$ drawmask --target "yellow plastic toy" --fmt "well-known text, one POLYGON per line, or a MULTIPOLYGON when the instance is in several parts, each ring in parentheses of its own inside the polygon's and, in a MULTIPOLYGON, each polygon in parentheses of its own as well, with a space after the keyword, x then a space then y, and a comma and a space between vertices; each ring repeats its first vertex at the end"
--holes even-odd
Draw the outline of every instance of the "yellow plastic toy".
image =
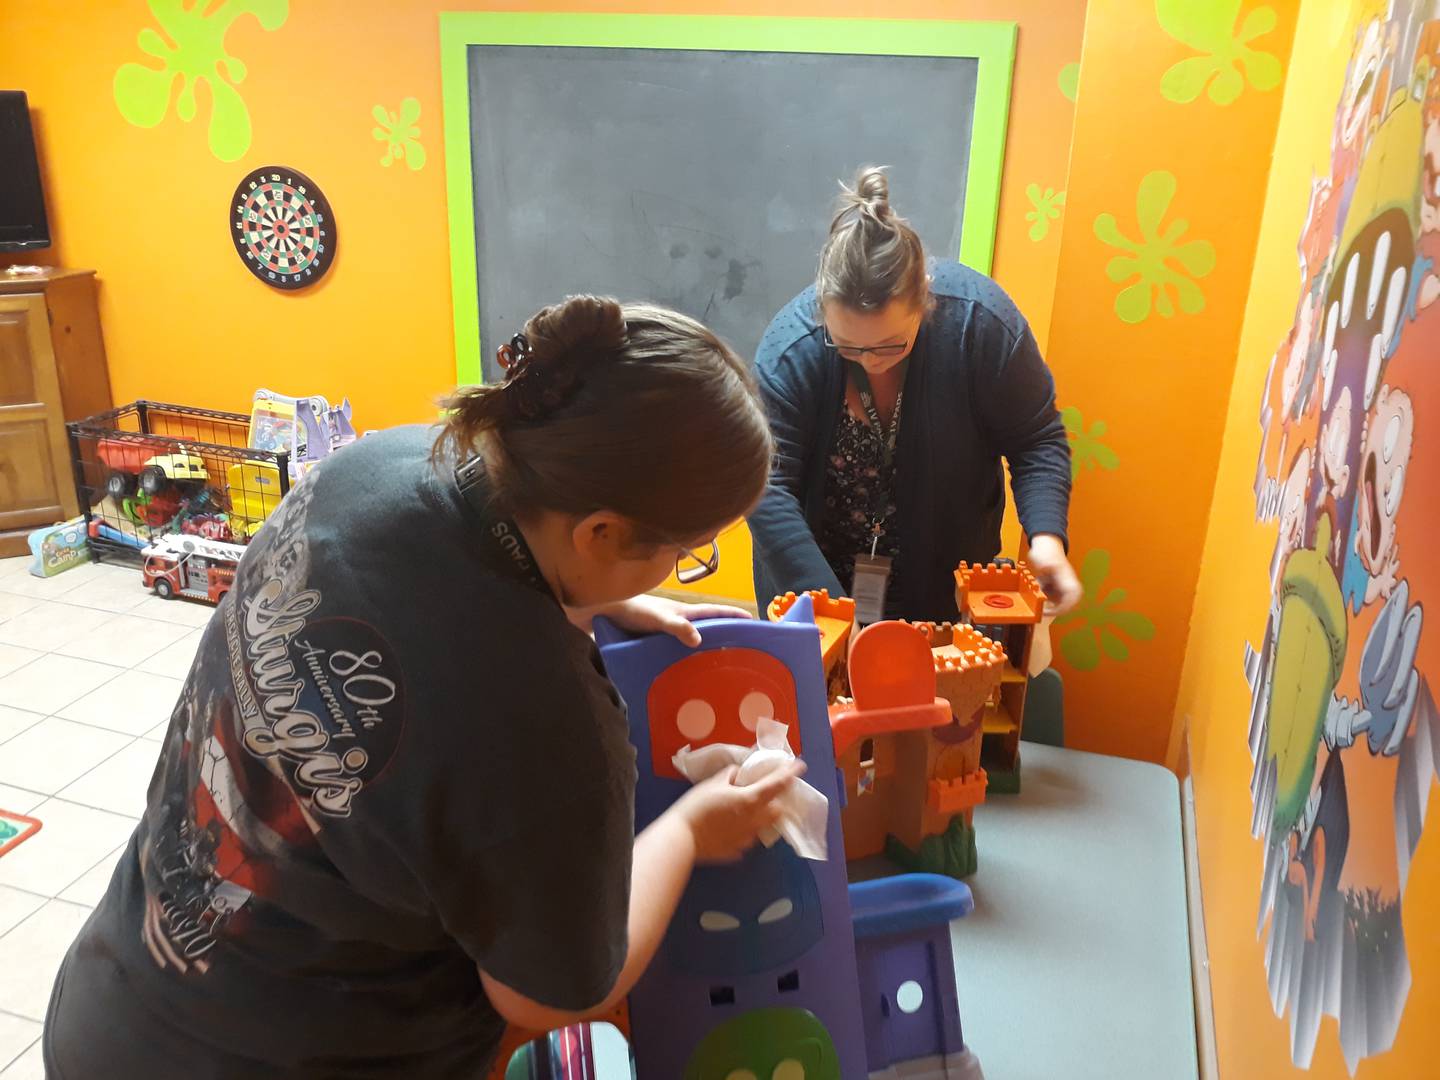
POLYGON ((245 462, 230 466, 227 472, 227 492, 229 497, 231 530, 236 536, 253 537, 270 513, 278 507, 282 497, 279 470, 275 465, 245 462))

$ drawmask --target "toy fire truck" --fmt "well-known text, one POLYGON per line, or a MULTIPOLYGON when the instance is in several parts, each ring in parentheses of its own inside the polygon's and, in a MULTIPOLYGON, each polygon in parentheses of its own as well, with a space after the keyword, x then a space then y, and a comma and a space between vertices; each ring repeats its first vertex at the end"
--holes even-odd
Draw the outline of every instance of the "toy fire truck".
POLYGON ((184 597, 217 604, 232 585, 238 563, 246 550, 243 546, 211 540, 191 535, 168 535, 160 538, 143 550, 144 557, 143 576, 144 584, 162 598, 184 597))

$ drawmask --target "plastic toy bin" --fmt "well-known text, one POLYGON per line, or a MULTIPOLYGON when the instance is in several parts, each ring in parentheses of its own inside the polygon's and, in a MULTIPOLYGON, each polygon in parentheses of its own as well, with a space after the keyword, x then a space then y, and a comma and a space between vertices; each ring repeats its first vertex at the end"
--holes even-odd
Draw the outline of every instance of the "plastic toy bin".
POLYGON ((249 449, 249 415, 142 400, 67 425, 76 490, 94 559, 140 564, 142 549, 163 535, 185 534, 236 544, 246 544, 289 489, 289 453, 249 449))

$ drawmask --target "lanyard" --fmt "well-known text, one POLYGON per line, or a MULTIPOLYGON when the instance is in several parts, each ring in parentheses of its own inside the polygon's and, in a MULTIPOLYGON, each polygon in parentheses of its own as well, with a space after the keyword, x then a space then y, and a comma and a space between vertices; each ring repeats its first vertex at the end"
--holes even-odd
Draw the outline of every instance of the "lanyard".
POLYGON ((497 513, 491 505, 482 458, 476 455, 455 468, 455 475, 461 494, 480 522, 481 555, 489 565, 503 575, 516 579, 552 599, 556 599, 552 590, 540 573, 532 552, 517 524, 511 518, 497 513))
MULTIPOLYGON (((870 428, 878 441, 884 466, 888 469, 892 464, 897 443, 904 395, 903 387, 908 364, 908 357, 899 364, 901 390, 897 395, 895 406, 888 429, 882 424, 867 373, 861 365, 855 364, 851 372, 870 428)), ((883 532, 884 516, 882 512, 888 494, 879 480, 873 485, 871 502, 872 556, 883 532)))
POLYGON ((903 402, 903 387, 909 358, 899 364, 901 391, 897 395, 895 407, 888 429, 882 424, 868 375, 860 364, 855 364, 851 373, 871 429, 875 433, 881 449, 883 463, 888 468, 892 463, 897 441, 903 402))

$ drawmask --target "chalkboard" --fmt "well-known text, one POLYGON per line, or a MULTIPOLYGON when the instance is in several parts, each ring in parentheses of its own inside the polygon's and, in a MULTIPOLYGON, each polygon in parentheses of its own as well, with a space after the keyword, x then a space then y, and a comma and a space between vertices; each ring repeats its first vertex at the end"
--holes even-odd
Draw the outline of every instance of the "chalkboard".
POLYGON ((683 19, 637 16, 490 16, 465 14, 441 16, 458 365, 463 380, 467 346, 483 357, 485 378, 495 378, 494 351, 538 308, 569 293, 590 292, 663 303, 703 320, 749 359, 772 315, 813 279, 839 182, 864 163, 888 164, 895 206, 915 224, 931 253, 951 258, 967 247, 988 270, 1013 53, 1014 24, 887 23, 846 20, 683 19))

